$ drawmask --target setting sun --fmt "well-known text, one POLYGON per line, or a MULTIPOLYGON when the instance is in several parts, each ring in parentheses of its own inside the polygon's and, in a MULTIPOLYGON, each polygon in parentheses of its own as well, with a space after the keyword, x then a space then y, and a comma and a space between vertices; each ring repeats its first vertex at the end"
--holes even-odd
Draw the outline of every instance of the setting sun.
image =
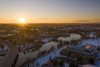
POLYGON ((20 18, 19 21, 21 24, 25 24, 26 23, 26 19, 24 18, 20 18))

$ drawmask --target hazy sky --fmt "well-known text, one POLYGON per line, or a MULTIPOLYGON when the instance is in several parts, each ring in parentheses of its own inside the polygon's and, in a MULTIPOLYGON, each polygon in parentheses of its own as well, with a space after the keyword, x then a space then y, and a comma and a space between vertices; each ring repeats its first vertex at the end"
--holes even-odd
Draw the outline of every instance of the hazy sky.
POLYGON ((14 21, 21 17, 23 17, 30 21, 27 22, 52 22, 52 23, 55 22, 70 22, 79 21, 84 22, 89 21, 93 22, 91 21, 100 21, 100 0, 0 0, 0 20, 1 24, 3 22, 5 23, 6 22, 10 23, 8 22, 14 23, 14 21))

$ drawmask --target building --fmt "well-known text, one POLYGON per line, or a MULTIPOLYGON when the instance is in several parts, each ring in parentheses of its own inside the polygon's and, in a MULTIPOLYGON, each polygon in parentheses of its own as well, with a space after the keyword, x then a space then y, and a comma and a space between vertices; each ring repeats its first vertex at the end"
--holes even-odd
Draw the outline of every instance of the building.
POLYGON ((94 64, 96 59, 97 52, 96 48, 97 49, 95 46, 91 45, 88 45, 88 44, 84 46, 83 45, 71 46, 68 47, 62 50, 60 53, 61 56, 59 58, 64 60, 64 62, 68 63, 73 66, 70 67, 73 67, 74 64, 74 66, 79 65, 92 64, 94 64))

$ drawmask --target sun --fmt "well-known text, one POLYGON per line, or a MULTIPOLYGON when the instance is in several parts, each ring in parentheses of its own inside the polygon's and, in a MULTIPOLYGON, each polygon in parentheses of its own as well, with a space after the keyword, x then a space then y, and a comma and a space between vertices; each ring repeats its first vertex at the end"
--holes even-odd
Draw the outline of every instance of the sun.
POLYGON ((19 21, 19 23, 24 24, 26 24, 26 19, 24 18, 20 18, 19 21))

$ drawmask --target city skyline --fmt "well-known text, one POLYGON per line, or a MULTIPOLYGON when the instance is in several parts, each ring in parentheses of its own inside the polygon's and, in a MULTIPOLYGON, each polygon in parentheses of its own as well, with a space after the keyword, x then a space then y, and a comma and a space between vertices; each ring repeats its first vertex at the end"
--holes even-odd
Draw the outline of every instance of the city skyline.
POLYGON ((85 23, 90 22, 100 22, 100 0, 0 0, 0 23, 17 23, 19 18, 25 18, 27 21, 27 23, 66 23, 77 22, 81 23, 81 22, 85 23))

